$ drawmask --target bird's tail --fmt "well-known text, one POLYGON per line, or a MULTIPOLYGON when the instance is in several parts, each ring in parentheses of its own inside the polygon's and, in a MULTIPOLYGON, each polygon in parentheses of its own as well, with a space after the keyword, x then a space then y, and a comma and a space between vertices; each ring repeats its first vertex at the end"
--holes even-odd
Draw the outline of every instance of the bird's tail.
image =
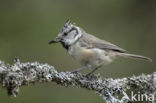
POLYGON ((146 60, 147 61, 152 62, 152 59, 151 58, 139 55, 132 54, 126 53, 119 53, 116 55, 124 57, 132 58, 136 59, 134 58, 139 59, 146 60))

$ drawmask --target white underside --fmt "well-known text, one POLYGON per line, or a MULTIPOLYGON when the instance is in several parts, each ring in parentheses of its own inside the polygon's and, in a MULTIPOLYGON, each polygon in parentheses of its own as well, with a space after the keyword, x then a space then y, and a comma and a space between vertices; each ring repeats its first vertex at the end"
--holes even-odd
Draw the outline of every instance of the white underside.
POLYGON ((96 67, 101 66, 105 64, 107 64, 111 62, 112 62, 112 61, 116 55, 112 52, 109 52, 102 49, 96 48, 91 49, 87 49, 83 47, 80 47, 79 42, 77 42, 77 43, 71 46, 68 51, 71 56, 79 63, 84 66, 91 65, 92 67, 96 67))

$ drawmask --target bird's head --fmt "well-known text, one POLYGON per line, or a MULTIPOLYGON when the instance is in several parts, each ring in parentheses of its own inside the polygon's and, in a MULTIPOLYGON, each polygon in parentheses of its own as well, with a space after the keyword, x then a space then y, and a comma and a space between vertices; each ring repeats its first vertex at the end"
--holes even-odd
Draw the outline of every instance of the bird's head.
POLYGON ((64 25, 59 33, 53 40, 49 42, 49 44, 61 42, 62 43, 65 45, 69 45, 67 46, 74 44, 78 39, 79 41, 79 39, 82 35, 82 31, 79 27, 74 24, 71 23, 69 19, 64 25))

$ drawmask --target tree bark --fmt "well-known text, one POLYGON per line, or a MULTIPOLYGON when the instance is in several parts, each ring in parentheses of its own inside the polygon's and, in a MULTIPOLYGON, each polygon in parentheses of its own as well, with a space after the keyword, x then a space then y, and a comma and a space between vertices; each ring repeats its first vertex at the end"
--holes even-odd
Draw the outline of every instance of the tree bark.
POLYGON ((114 79, 110 78, 104 78, 99 75, 93 75, 95 74, 90 75, 86 75, 76 72, 78 73, 66 72, 59 72, 52 66, 47 64, 43 64, 36 62, 30 62, 22 63, 18 60, 20 59, 15 59, 15 61, 13 65, 11 65, 7 64, 2 61, 0 61, 0 82, 4 88, 8 91, 8 95, 12 95, 16 97, 17 96, 19 92, 19 88, 22 86, 28 85, 32 83, 39 82, 55 82, 60 85, 64 86, 68 86, 70 85, 79 87, 84 88, 88 90, 92 90, 94 91, 102 97, 102 99, 106 101, 106 103, 131 103, 137 101, 138 98, 135 98, 131 97, 133 92, 134 93, 139 94, 137 95, 145 94, 149 97, 147 98, 139 98, 142 99, 149 99, 145 102, 148 103, 154 102, 156 101, 152 99, 155 99, 156 95, 156 73, 148 74, 149 75, 142 74, 138 76, 136 76, 121 78, 114 79))

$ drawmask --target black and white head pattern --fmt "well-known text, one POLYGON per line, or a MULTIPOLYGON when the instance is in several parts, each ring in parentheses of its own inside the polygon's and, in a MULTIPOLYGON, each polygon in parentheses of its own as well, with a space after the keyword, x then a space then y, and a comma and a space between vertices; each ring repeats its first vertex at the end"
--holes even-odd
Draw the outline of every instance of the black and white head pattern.
POLYGON ((69 46, 73 44, 77 41, 78 41, 78 39, 82 36, 82 32, 80 28, 79 27, 75 25, 70 23, 70 21, 68 21, 68 23, 67 21, 61 30, 58 36, 61 36, 62 39, 61 40, 62 43, 64 43, 64 45, 69 46))

